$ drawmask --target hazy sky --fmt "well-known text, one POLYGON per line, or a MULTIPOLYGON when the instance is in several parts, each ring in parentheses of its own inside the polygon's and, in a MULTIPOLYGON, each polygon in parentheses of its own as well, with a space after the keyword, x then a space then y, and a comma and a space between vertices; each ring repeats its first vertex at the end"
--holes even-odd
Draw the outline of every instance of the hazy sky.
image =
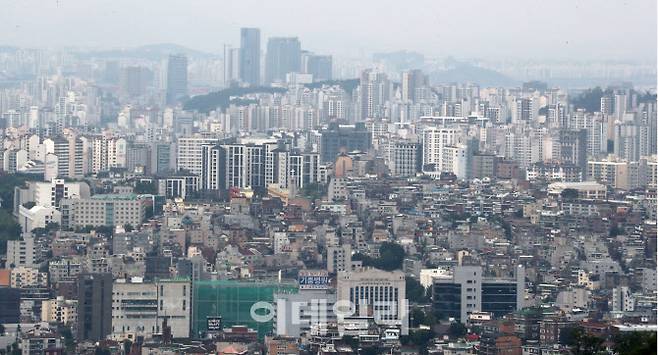
POLYGON ((174 43, 219 54, 224 43, 239 45, 239 27, 252 26, 262 28, 264 50, 267 36, 299 36, 304 48, 322 53, 352 55, 403 49, 419 51, 429 56, 444 56, 489 58, 641 60, 655 62, 657 49, 657 18, 656 0, 367 0, 52 0, 0 0, 0 45, 14 45, 36 47, 87 46, 116 48, 158 43, 174 43))

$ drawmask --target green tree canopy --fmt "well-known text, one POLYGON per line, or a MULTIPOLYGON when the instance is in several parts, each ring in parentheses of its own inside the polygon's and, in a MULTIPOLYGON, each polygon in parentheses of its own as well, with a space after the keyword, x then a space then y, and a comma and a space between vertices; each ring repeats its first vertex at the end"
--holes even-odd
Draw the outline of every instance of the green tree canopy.
POLYGON ((228 108, 232 99, 234 100, 248 94, 261 93, 277 93, 284 92, 287 90, 282 88, 268 87, 233 87, 203 95, 195 96, 185 102, 184 107, 185 110, 202 112, 206 113, 218 109, 222 110, 228 108))
POLYGON ((406 296, 409 301, 415 303, 427 303, 429 300, 427 293, 427 290, 423 287, 419 281, 412 277, 405 277, 405 286, 406 296))
POLYGON ((467 334, 467 329, 462 323, 458 322, 452 322, 449 328, 448 333, 451 338, 458 338, 462 337, 467 334))
POLYGON ((560 333, 559 342, 570 347, 573 355, 588 355, 605 354, 605 348, 603 345, 604 339, 599 337, 593 336, 587 333, 584 328, 577 326, 573 326, 562 329, 560 333))
POLYGON ((574 199, 578 198, 578 192, 576 189, 570 188, 565 188, 560 194, 562 198, 567 199, 574 199))
POLYGON ((429 342, 434 338, 434 334, 431 330, 423 329, 418 330, 414 330, 410 331, 409 335, 404 336, 404 335, 400 337, 400 341, 402 345, 413 345, 418 347, 421 354, 427 354, 427 350, 429 342))
POLYGON ((353 260, 361 260, 364 266, 369 266, 388 271, 398 270, 402 268, 403 260, 404 262, 405 253, 404 249, 397 243, 383 242, 379 249, 379 258, 374 258, 361 254, 356 254, 353 256, 353 260))
POLYGON ((158 191, 157 190, 156 184, 153 182, 143 181, 139 181, 135 184, 134 191, 135 193, 140 194, 146 194, 157 195, 158 191))
POLYGON ((358 347, 359 343, 358 339, 352 336, 348 335, 344 335, 342 338, 342 342, 354 350, 356 350, 358 347))
POLYGON ((575 108, 581 108, 585 109, 590 112, 595 112, 600 111, 601 99, 604 95, 612 94, 612 90, 608 89, 604 91, 601 87, 594 87, 596 88, 589 89, 576 96, 570 99, 575 108))
POLYGON ((21 226, 16 222, 11 214, 6 210, 0 208, 0 254, 5 254, 7 250, 7 241, 12 240, 19 240, 21 235, 21 226))
POLYGON ((657 342, 657 332, 625 332, 615 336, 615 344, 613 348, 615 352, 620 355, 633 355, 656 354, 657 342))

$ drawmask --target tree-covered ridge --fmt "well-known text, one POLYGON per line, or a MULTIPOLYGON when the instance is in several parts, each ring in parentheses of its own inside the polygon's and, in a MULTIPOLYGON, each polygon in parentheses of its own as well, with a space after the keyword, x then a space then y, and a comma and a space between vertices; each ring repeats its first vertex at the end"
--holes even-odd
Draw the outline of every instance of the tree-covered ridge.
MULTIPOLYGON (((578 95, 572 97, 570 101, 576 109, 581 108, 591 112, 596 112, 600 111, 601 97, 614 95, 614 90, 610 88, 604 90, 600 87, 596 87, 594 88, 588 89, 578 95)), ((637 91, 633 91, 637 96, 637 102, 640 103, 656 102, 657 95, 648 91, 643 92, 637 91)))
POLYGON ((227 108, 230 104, 231 100, 248 94, 265 93, 282 93, 287 90, 283 88, 267 87, 233 87, 203 95, 195 96, 186 101, 184 105, 184 110, 195 111, 207 113, 214 110, 227 108))
POLYGON ((344 90, 351 95, 356 88, 359 84, 359 79, 347 79, 343 80, 329 80, 316 82, 309 84, 305 84, 304 86, 310 89, 321 88, 326 85, 327 86, 332 86, 336 85, 340 87, 344 90))
POLYGON ((604 90, 600 87, 595 87, 595 88, 587 90, 576 96, 571 99, 571 103, 573 104, 575 108, 582 108, 588 110, 586 111, 595 112, 600 111, 601 103, 601 98, 605 95, 612 95, 614 90, 608 89, 604 90))
POLYGON ((21 228, 12 215, 13 204, 15 187, 20 186, 24 186, 26 181, 33 180, 42 180, 41 176, 18 174, 12 174, 8 175, 0 175, 0 197, 1 201, 0 216, 0 254, 6 253, 7 241, 20 239, 21 228))

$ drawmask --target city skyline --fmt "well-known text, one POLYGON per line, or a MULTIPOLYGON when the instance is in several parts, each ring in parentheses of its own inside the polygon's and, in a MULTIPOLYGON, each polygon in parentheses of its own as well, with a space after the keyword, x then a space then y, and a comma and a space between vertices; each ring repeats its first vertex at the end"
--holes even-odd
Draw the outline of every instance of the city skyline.
POLYGON ((249 1, 237 3, 217 3, 202 1, 187 4, 168 2, 166 6, 157 6, 150 0, 142 1, 139 9, 119 1, 85 4, 75 0, 60 0, 48 2, 26 1, 8 3, 0 17, 0 29, 5 35, 2 45, 44 48, 78 47, 83 48, 124 48, 159 43, 172 43, 220 55, 224 44, 239 45, 238 29, 242 27, 257 27, 261 29, 263 45, 269 37, 298 37, 305 49, 347 57, 364 57, 372 53, 402 50, 416 51, 429 56, 454 56, 460 58, 570 60, 574 61, 601 60, 643 62, 656 62, 656 3, 652 1, 610 2, 578 1, 537 2, 532 6, 523 6, 519 1, 500 3, 473 1, 446 4, 437 2, 416 1, 404 8, 388 2, 377 2, 377 8, 370 2, 317 4, 307 9, 301 1, 283 1, 268 5, 249 1), (410 11, 415 7, 424 11, 410 11), (403 25, 413 22, 414 26, 403 25))
POLYGON ((658 330, 658 103, 656 91, 656 0, 615 1, 411 1, 254 2, 122 0, 7 0, 0 14, 0 239, 0 355, 80 354, 87 355, 188 354, 249 355, 541 355, 586 354, 630 355, 655 353, 658 330))

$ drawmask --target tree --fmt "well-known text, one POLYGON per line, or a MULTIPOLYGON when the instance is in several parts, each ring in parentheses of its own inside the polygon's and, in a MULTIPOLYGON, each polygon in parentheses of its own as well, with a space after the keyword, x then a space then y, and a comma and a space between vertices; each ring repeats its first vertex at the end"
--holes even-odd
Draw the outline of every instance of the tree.
POLYGON ((573 355, 586 355, 605 354, 605 348, 603 345, 604 339, 587 334, 584 328, 577 326, 563 328, 560 332, 559 342, 570 347, 573 355))
POLYGON ((643 93, 638 92, 638 103, 655 103, 657 99, 657 95, 652 93, 648 90, 643 93))
POLYGON ((147 194, 156 195, 158 192, 155 183, 147 181, 138 181, 135 185, 134 192, 138 194, 147 194))
POLYGON ((377 355, 382 354, 382 350, 384 350, 378 346, 371 346, 363 348, 359 351, 359 354, 364 355, 377 355))
POLYGON ((26 181, 34 180, 37 181, 43 181, 43 179, 34 174, 30 175, 26 174, 12 174, 8 175, 0 175, 0 199, 1 207, 6 210, 11 211, 13 208, 13 203, 14 197, 15 187, 20 186, 24 186, 26 181))
POLYGON ((111 351, 107 348, 98 346, 98 347, 95 348, 95 350, 94 354, 97 355, 111 355, 111 351))
POLYGON ((380 257, 376 260, 378 260, 376 267, 383 270, 390 271, 401 269, 404 259, 405 255, 405 251, 399 244, 395 243, 387 242, 383 242, 379 249, 380 257))
POLYGON ((318 183, 311 183, 305 185, 301 192, 302 195, 311 200, 315 200, 323 197, 326 193, 326 186, 322 184, 318 183))
POLYGON ((420 325, 424 325, 427 324, 427 318, 424 311, 416 307, 414 307, 410 312, 410 323, 411 327, 416 328, 420 326, 420 325))
POLYGON ((599 87, 594 87, 596 88, 586 90, 581 94, 572 98, 571 103, 577 108, 583 108, 591 112, 595 112, 600 111, 601 97, 602 97, 613 92, 609 89, 603 90, 599 87))
POLYGON ((306 84, 304 86, 311 89, 320 88, 325 85, 332 86, 337 85, 347 92, 351 95, 353 91, 359 84, 359 79, 346 79, 344 80, 328 80, 317 82, 306 84))
POLYGON ((342 342, 354 350, 356 350, 358 347, 359 343, 358 339, 352 336, 348 335, 344 335, 342 338, 342 342))
POLYGON ((133 342, 128 339, 126 339, 123 341, 123 345, 124 353, 129 355, 132 347, 133 342))
POLYGON ((94 227, 93 229, 97 234, 102 235, 107 237, 111 237, 113 235, 114 231, 114 227, 112 226, 96 226, 98 227, 94 227))
POLYGON ((610 237, 614 238, 624 233, 624 231, 623 229, 619 227, 617 223, 613 223, 613 224, 610 229, 609 234, 610 237))
POLYGON ((0 336, 5 334, 5 328, 3 324, 0 324, 0 336))
POLYGON ((190 111, 197 111, 207 113, 216 109, 219 108, 223 109, 229 107, 232 98, 237 98, 252 93, 278 93, 283 92, 287 89, 270 87, 232 87, 204 95, 200 95, 192 97, 184 103, 184 109, 190 111))
POLYGON ((570 326, 571 327, 566 327, 560 330, 558 342, 563 345, 571 345, 575 343, 576 339, 576 334, 578 327, 570 326))
POLYGON ((48 235, 48 231, 46 228, 42 228, 38 227, 31 230, 32 235, 36 237, 44 237, 48 235))
POLYGON ((18 342, 15 342, 10 345, 7 346, 6 351, 7 349, 7 354, 14 355, 21 355, 22 353, 22 352, 19 348, 18 342))
POLYGON ((608 246, 608 252, 612 260, 613 260, 617 261, 621 263, 623 258, 623 243, 619 241, 615 240, 613 240, 608 243, 607 248, 608 246))
POLYGON ((427 303, 429 299, 427 297, 427 290, 421 285, 419 281, 412 277, 405 277, 405 287, 406 295, 410 302, 417 303, 427 303))
POLYGON ((414 345, 418 347, 421 354, 427 354, 427 349, 429 342, 433 339, 434 335, 432 331, 424 329, 414 330, 410 331, 409 335, 399 337, 402 345, 414 345))
POLYGON ((379 249, 380 258, 372 258, 366 255, 357 253, 352 258, 352 260, 357 260, 362 261, 363 266, 371 266, 382 270, 391 271, 401 269, 405 255, 404 249, 398 243, 384 242, 379 249))
POLYGON ((8 211, 4 209, 0 209, 0 254, 6 254, 7 241, 12 240, 19 240, 21 235, 21 226, 16 222, 8 211))
POLYGON ((656 332, 626 332, 620 334, 615 338, 614 352, 620 355, 632 355, 655 354, 656 352, 657 343, 656 332))
POLYGON ((570 188, 565 188, 560 194, 562 198, 567 199, 577 199, 578 197, 578 192, 576 189, 570 188))
POLYGON ((124 226, 123 226, 125 231, 128 232, 132 232, 134 229, 134 227, 130 224, 124 224, 124 226))
POLYGON ((72 352, 74 349, 76 344, 74 339, 73 336, 70 326, 62 326, 62 327, 58 329, 60 334, 64 337, 64 345, 68 352, 72 352))
POLYGON ((462 337, 467 334, 467 329, 462 323, 458 322, 452 322, 449 327, 448 333, 451 338, 458 338, 462 337))

